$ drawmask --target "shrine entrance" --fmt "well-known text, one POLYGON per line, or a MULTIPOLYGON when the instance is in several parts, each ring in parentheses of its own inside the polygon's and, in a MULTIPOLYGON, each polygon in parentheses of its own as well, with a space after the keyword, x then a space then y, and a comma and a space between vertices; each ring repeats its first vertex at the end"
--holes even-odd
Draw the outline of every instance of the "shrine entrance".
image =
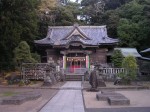
POLYGON ((89 60, 89 55, 91 52, 92 51, 84 50, 85 51, 81 50, 64 50, 66 51, 61 51, 61 52, 63 55, 63 69, 65 70, 66 74, 72 73, 75 74, 84 74, 84 72, 85 72, 89 69, 90 65, 89 60))
POLYGON ((86 68, 86 55, 82 53, 68 53, 68 55, 66 55, 66 68, 69 73, 76 73, 81 72, 83 68, 86 68))
POLYGON ((67 70, 68 68, 70 72, 74 72, 76 70, 83 69, 81 68, 86 68, 86 58, 84 57, 67 57, 67 70))

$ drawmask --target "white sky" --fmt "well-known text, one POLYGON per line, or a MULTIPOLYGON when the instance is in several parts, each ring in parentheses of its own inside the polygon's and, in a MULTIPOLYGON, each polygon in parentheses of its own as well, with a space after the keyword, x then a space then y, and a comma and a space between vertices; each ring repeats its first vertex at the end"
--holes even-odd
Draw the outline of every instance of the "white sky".
MULTIPOLYGON (((69 1, 75 2, 77 0, 71 0, 69 1)), ((80 3, 82 0, 79 0, 80 3)))

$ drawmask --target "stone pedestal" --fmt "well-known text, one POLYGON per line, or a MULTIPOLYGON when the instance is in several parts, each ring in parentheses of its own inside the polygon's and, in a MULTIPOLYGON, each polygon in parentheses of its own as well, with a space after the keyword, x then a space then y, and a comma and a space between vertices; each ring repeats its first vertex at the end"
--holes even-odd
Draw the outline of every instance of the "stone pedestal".
POLYGON ((107 101, 109 96, 110 97, 113 96, 111 97, 116 96, 124 96, 119 93, 97 93, 96 96, 97 100, 102 101, 107 101))
POLYGON ((7 98, 3 99, 1 103, 3 105, 18 105, 22 104, 27 101, 34 100, 35 100, 41 97, 41 93, 37 92, 39 93, 35 92, 26 92, 24 93, 18 94, 14 96, 7 98))
POLYGON ((44 80, 44 84, 42 85, 47 86, 48 86, 52 85, 52 81, 50 77, 51 76, 46 76, 44 80))
POLYGON ((97 100, 102 101, 109 101, 107 102, 111 105, 130 105, 130 100, 123 95, 119 93, 104 91, 100 92, 102 93, 97 93, 96 96, 97 100))
POLYGON ((108 99, 108 103, 111 105, 130 105, 130 100, 124 96, 109 96, 108 99))

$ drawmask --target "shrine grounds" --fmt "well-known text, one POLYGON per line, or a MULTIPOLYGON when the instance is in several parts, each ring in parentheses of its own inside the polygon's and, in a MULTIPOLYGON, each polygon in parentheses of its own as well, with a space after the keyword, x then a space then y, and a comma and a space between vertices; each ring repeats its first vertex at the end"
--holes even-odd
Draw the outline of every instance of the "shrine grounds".
MULTIPOLYGON (((83 82, 81 88, 75 88, 72 84, 72 87, 67 88, 63 88, 64 91, 71 90, 77 91, 80 90, 82 91, 83 102, 84 106, 84 111, 87 112, 150 112, 150 89, 146 86, 137 85, 127 86, 118 86, 120 85, 115 86, 111 83, 107 83, 106 86, 107 84, 106 88, 99 88, 99 90, 114 90, 115 92, 123 94, 125 96, 130 99, 130 105, 128 106, 111 106, 105 101, 97 101, 96 96, 96 92, 90 92, 86 91, 89 87, 88 82, 83 82)), ((65 83, 59 83, 50 87, 42 87, 41 85, 37 86, 27 87, 18 87, 0 86, 0 102, 4 97, 8 97, 14 94, 16 94, 26 92, 32 92, 30 91, 38 92, 42 94, 42 97, 41 97, 36 100, 29 101, 24 103, 20 105, 0 105, 0 112, 37 112, 41 111, 42 112, 41 109, 61 90, 60 87, 65 83)), ((69 99, 65 99, 63 100, 67 100, 69 99)), ((70 94, 72 94, 71 91, 70 94)), ((68 112, 70 111, 65 111, 68 112)))

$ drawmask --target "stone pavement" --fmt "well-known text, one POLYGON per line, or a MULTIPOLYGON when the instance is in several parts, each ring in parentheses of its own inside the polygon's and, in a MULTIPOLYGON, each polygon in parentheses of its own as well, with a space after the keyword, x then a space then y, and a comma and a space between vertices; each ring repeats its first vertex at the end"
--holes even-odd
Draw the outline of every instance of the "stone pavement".
POLYGON ((67 83, 62 86, 63 90, 62 88, 50 101, 39 111, 42 112, 85 112, 84 109, 83 99, 81 89, 79 88, 83 88, 81 86, 81 82, 79 81, 72 81, 70 82, 65 82, 67 83), (69 88, 71 89, 66 89, 69 88), (81 90, 78 90, 79 89, 81 90))

